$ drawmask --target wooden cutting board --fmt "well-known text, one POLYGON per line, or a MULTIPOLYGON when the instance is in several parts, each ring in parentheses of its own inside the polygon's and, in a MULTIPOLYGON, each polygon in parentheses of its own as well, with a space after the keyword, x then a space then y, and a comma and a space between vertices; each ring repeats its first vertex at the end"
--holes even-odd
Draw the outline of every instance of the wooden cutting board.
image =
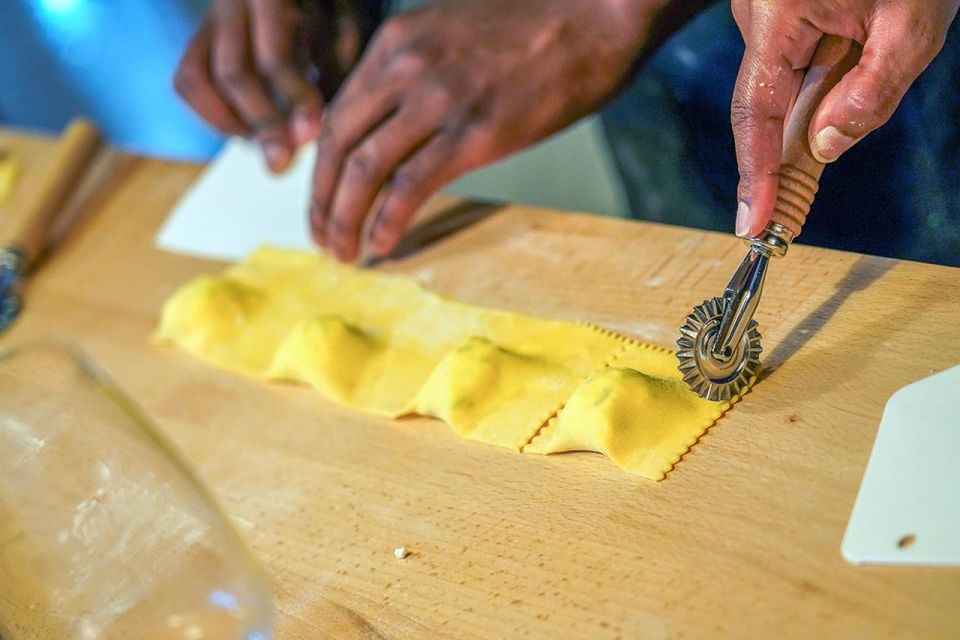
MULTIPOLYGON (((443 424, 426 419, 388 421, 337 408, 307 389, 259 383, 209 368, 178 352, 148 344, 162 301, 184 280, 222 265, 155 251, 151 240, 166 213, 200 170, 200 166, 121 156, 73 231, 30 286, 26 313, 0 341, 4 347, 49 334, 71 339, 101 364, 179 446, 217 496, 272 579, 279 638, 681 638, 733 637, 954 638, 960 636, 960 569, 853 567, 841 559, 840 543, 886 400, 898 387, 960 362, 960 271, 952 269, 798 246, 772 268, 759 314, 768 372, 746 399, 716 425, 660 484, 629 476, 600 456, 584 453, 541 458, 460 440, 443 424), (400 544, 413 554, 400 562, 392 553, 400 544)), ((426 210, 440 221, 419 232, 419 238, 442 237, 384 269, 415 275, 439 292, 470 302, 573 320, 588 320, 660 345, 671 346, 681 319, 701 299, 718 294, 744 253, 742 242, 724 235, 516 206, 486 207, 437 197, 426 210), (472 217, 471 226, 444 236, 444 226, 472 217)), ((0 146, 24 151, 26 193, 49 158, 50 141, 2 131, 0 146)))

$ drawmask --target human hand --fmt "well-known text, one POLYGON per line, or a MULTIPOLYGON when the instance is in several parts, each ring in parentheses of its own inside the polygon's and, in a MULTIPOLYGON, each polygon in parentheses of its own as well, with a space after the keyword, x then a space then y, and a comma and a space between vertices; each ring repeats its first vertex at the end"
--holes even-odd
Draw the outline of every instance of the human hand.
POLYGON ((740 174, 736 235, 752 237, 761 233, 771 217, 777 193, 784 124, 821 35, 830 34, 852 39, 864 45, 860 62, 823 98, 812 119, 808 134, 812 153, 820 162, 831 162, 889 119, 910 86, 942 48, 947 30, 960 5, 960 0, 732 0, 733 13, 747 45, 730 108, 740 174))
POLYGON ((209 15, 187 48, 174 77, 174 87, 197 113, 217 129, 228 134, 254 136, 262 147, 267 164, 273 172, 285 169, 299 145, 314 138, 319 133, 323 99, 318 83, 331 94, 358 54, 362 38, 356 16, 335 15, 331 2, 283 0, 213 0, 209 15))
MULTIPOLYGON (((664 0, 524 0, 474 0, 470 2, 442 0, 416 11, 396 16, 383 26, 326 113, 319 138, 310 221, 315 240, 343 260, 354 261, 363 249, 369 257, 385 256, 395 247, 411 217, 429 195, 462 174, 536 142, 566 126, 593 110, 618 87, 642 52, 670 33, 668 25, 689 17, 670 12, 664 0), (383 199, 372 216, 375 200, 382 191, 383 199)), ((684 10, 689 14, 697 3, 689 2, 684 10)))

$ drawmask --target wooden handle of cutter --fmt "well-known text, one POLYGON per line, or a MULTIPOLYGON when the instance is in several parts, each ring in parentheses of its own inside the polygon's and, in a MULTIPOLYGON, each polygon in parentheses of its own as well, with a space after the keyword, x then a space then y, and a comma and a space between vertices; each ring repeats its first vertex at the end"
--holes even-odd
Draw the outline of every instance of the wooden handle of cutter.
POLYGON ((808 69, 788 120, 785 125, 778 194, 771 222, 780 224, 790 230, 795 236, 799 235, 817 191, 824 166, 812 156, 809 143, 809 127, 814 114, 821 101, 846 73, 858 63, 863 48, 853 40, 825 34, 821 39, 808 69))
POLYGON ((101 134, 94 124, 83 118, 75 118, 68 125, 59 141, 53 166, 43 178, 36 197, 23 208, 10 212, 0 226, 0 247, 17 246, 22 249, 27 265, 36 259, 44 249, 48 240, 50 227, 55 217, 65 205, 83 177, 101 144, 101 134))

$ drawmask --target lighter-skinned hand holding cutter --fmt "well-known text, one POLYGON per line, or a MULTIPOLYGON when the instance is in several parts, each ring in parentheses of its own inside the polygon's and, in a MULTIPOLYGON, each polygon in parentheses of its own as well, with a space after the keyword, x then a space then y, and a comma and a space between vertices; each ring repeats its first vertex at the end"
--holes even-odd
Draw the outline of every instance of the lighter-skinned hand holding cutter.
POLYGON ((738 192, 737 234, 746 237, 760 234, 772 216, 777 193, 784 123, 821 36, 828 34, 843 37, 864 45, 859 64, 827 94, 812 118, 808 134, 812 152, 824 164, 835 160, 871 132, 888 121, 912 83, 942 49, 948 29, 960 6, 959 0, 733 0, 732 9, 747 46, 739 72, 731 110, 741 180, 738 192))

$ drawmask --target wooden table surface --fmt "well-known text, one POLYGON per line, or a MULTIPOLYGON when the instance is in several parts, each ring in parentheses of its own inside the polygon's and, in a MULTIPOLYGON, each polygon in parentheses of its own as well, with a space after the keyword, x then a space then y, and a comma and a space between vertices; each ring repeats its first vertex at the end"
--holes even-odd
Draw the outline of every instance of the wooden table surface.
MULTIPOLYGON (((210 369, 181 353, 148 343, 163 300, 187 279, 222 265, 157 251, 152 239, 173 204, 202 169, 195 165, 120 155, 106 171, 107 180, 86 206, 78 223, 30 285, 25 314, 0 341, 3 347, 51 334, 71 340, 92 356, 176 443, 212 489, 271 578, 279 638, 706 638, 711 637, 960 638, 960 569, 853 567, 841 558, 840 544, 887 398, 899 387, 960 362, 960 271, 953 269, 798 246, 772 267, 758 316, 764 336, 766 375, 744 401, 718 423, 660 484, 628 475, 600 456, 583 452, 542 458, 461 440, 442 423, 425 419, 389 421, 338 408, 307 389, 260 383, 210 369), (400 544, 413 554, 400 562, 392 553, 400 544)), ((720 292, 745 250, 732 236, 515 206, 479 207, 438 198, 429 207, 446 218, 473 217, 474 223, 382 268, 418 276, 435 290, 469 302, 597 323, 660 345, 671 346, 681 319, 694 304, 720 292)), ((0 131, 0 147, 23 153, 25 175, 11 207, 27 196, 50 159, 51 141, 0 131)))

